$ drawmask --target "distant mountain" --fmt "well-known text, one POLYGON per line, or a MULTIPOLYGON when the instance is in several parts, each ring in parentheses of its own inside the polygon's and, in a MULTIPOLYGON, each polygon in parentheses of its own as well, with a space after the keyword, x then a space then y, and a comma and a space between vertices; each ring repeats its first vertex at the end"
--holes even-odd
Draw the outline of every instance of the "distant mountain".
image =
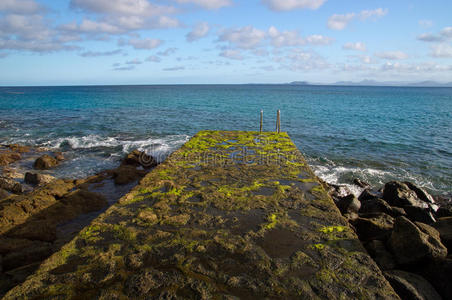
POLYGON ((452 82, 446 83, 442 83, 434 81, 411 82, 406 82, 388 81, 380 82, 373 80, 367 80, 367 79, 359 82, 345 81, 340 81, 333 84, 333 85, 354 86, 385 86, 418 87, 452 87, 452 82))
POLYGON ((291 85, 309 85, 311 84, 306 81, 294 81, 289 83, 291 85))

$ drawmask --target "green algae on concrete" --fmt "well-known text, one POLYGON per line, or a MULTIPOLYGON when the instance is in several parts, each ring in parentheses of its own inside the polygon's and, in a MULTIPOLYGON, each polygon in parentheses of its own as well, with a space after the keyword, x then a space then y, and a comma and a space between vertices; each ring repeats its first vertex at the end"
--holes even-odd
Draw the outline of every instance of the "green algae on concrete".
POLYGON ((226 131, 201 131, 143 179, 138 186, 94 221, 73 240, 41 265, 34 275, 8 293, 4 299, 28 298, 94 299, 278 299, 399 299, 363 248, 357 238, 286 133, 226 131))

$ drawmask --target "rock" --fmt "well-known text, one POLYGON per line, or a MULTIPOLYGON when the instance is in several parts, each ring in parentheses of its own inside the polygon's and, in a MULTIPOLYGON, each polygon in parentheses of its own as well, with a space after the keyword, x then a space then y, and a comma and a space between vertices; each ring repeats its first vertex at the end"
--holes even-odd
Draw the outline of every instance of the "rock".
POLYGON ((39 261, 41 261, 48 257, 52 254, 52 244, 45 242, 33 241, 32 246, 12 252, 4 256, 3 257, 3 265, 4 271, 7 271, 39 261))
POLYGON ((375 261, 382 270, 390 270, 395 268, 396 266, 394 259, 392 255, 386 248, 384 242, 377 240, 373 240, 369 242, 364 244, 364 245, 366 249, 370 255, 375 261))
POLYGON ((418 198, 423 201, 429 203, 435 203, 435 202, 432 196, 427 192, 423 189, 417 186, 410 182, 405 181, 404 183, 408 186, 408 188, 415 192, 418 198))
POLYGON ((376 198, 373 199, 361 201, 361 207, 359 211, 360 214, 384 213, 394 217, 396 217, 402 215, 406 215, 405 211, 401 208, 391 207, 387 202, 382 199, 376 198))
POLYGON ((6 146, 12 151, 20 153, 26 153, 31 151, 31 148, 29 146, 25 146, 17 144, 11 144, 6 146))
POLYGON ((447 207, 439 207, 435 214, 435 215, 437 218, 448 217, 452 217, 452 209, 447 207))
POLYGON ((436 222, 436 220, 434 216, 430 210, 428 209, 423 208, 415 206, 404 206, 403 208, 406 213, 408 218, 412 221, 416 221, 428 224, 432 224, 432 223, 436 222))
POLYGON ((367 183, 363 181, 358 178, 355 178, 353 181, 354 184, 362 188, 366 189, 371 187, 370 184, 367 183))
POLYGON ((446 217, 444 218, 440 218, 433 226, 439 233, 440 235, 441 241, 448 249, 450 254, 451 252, 452 254, 452 217, 446 217))
POLYGON ((51 175, 35 173, 27 172, 25 175, 24 179, 25 183, 38 185, 39 184, 45 184, 49 183, 55 179, 55 177, 51 176, 51 175))
POLYGON ((22 185, 18 182, 14 180, 8 178, 2 177, 0 177, 0 188, 4 189, 5 190, 16 194, 20 194, 23 193, 23 189, 22 185))
POLYGON ((107 201, 105 197, 101 194, 82 189, 78 189, 71 192, 64 196, 61 200, 61 202, 71 206, 74 210, 78 210, 78 213, 86 213, 96 211, 98 211, 107 205, 107 201))
POLYGON ((365 215, 361 216, 352 222, 356 229, 360 240, 364 241, 377 240, 386 240, 390 235, 393 228, 394 222, 394 218, 384 213, 373 214, 365 215))
POLYGON ((44 170, 52 168, 58 165, 58 160, 53 157, 49 156, 51 155, 44 154, 35 161, 33 166, 35 169, 44 170))
POLYGON ((423 265, 420 271, 423 277, 427 279, 435 288, 437 292, 441 295, 443 299, 452 299, 452 258, 448 258, 444 259, 437 259, 432 261, 428 264, 423 265))
POLYGON ((121 164, 123 165, 140 166, 147 168, 155 167, 157 164, 155 158, 143 152, 138 150, 134 150, 126 156, 123 160, 121 164))
POLYGON ((364 189, 361 193, 358 198, 360 201, 373 200, 378 199, 382 197, 382 194, 378 192, 372 191, 368 189, 364 189))
POLYGON ((113 173, 114 183, 118 185, 123 185, 131 183, 140 179, 145 176, 147 172, 143 170, 138 170, 135 166, 129 165, 121 165, 121 166, 114 170, 113 169, 113 173))
POLYGON ((10 195, 11 194, 7 191, 1 188, 0 189, 0 200, 2 200, 8 198, 10 195))
POLYGON ((20 226, 16 227, 6 234, 7 238, 8 237, 19 239, 27 239, 35 241, 52 242, 56 240, 56 227, 50 221, 44 220, 35 220, 33 221, 28 221, 20 226))
POLYGON ((420 300, 442 300, 441 296, 438 293, 432 285, 425 279, 421 276, 416 274, 398 270, 393 270, 391 271, 384 272, 384 275, 401 299, 420 300))
POLYGON ((426 208, 429 206, 425 202, 420 200, 417 196, 415 192, 410 189, 406 184, 397 181, 393 181, 385 184, 383 192, 383 198, 392 206, 402 207, 407 206, 416 206, 426 208))
POLYGON ((436 230, 425 223, 421 229, 405 217, 401 216, 396 219, 392 233, 387 243, 388 247, 394 255, 398 263, 402 265, 422 262, 428 259, 446 257, 447 253, 447 249, 436 236, 439 236, 430 234, 436 230), (425 230, 425 226, 429 226, 429 230, 425 230))
POLYGON ((361 205, 360 201, 357 199, 355 195, 351 194, 350 195, 340 198, 338 202, 336 204, 339 209, 343 215, 356 213, 360 210, 361 205))
POLYGON ((6 166, 11 163, 12 163, 21 159, 21 155, 19 153, 15 153, 8 152, 4 153, 0 153, 0 166, 6 166))
POLYGON ((55 159, 59 161, 63 161, 65 159, 63 154, 61 153, 63 152, 55 152, 54 155, 55 159))
POLYGON ((156 214, 149 210, 143 210, 138 214, 138 218, 146 222, 147 223, 153 224, 157 222, 158 220, 158 218, 156 214))

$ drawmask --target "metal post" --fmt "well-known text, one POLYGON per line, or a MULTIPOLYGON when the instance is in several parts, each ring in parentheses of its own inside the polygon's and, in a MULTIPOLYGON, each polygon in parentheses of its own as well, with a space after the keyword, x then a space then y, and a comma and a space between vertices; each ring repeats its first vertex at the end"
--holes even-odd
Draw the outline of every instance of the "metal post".
POLYGON ((280 119, 280 110, 277 110, 277 115, 276 126, 276 130, 279 134, 281 129, 280 126, 281 126, 280 119))
POLYGON ((260 115, 260 132, 262 132, 263 128, 263 110, 261 110, 260 115))

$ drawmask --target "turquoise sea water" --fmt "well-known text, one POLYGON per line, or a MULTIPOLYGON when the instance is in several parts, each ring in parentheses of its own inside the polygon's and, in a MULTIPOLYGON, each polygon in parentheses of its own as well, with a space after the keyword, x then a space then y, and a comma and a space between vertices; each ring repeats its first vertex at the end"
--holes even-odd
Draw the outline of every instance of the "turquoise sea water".
POLYGON ((264 109, 264 130, 275 130, 276 109, 282 110, 282 131, 287 131, 319 176, 332 183, 351 183, 354 177, 358 177, 377 186, 392 179, 411 180, 437 194, 452 193, 452 88, 348 87, 328 86, 256 85, 181 85, 177 86, 103 86, 81 87, 0 87, 0 143, 21 143, 58 148, 70 158, 55 171, 58 176, 82 177, 116 165, 123 154, 135 148, 166 155, 187 141, 190 136, 203 129, 240 130, 258 130, 260 109, 264 109))

